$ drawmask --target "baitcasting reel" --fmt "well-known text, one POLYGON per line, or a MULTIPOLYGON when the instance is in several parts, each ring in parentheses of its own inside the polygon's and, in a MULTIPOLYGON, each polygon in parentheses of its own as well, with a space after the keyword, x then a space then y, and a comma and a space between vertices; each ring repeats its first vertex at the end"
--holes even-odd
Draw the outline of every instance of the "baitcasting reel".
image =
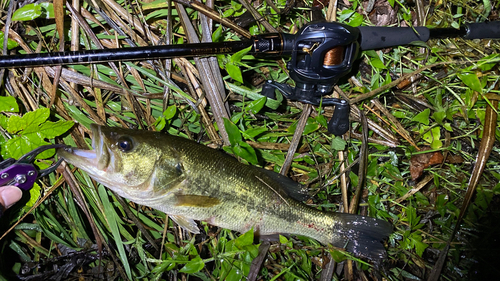
MULTIPOLYGON (((295 82, 295 88, 287 84, 267 80, 262 89, 262 95, 275 99, 275 90, 277 90, 288 99, 316 105, 335 106, 335 111, 328 125, 329 132, 335 135, 342 135, 349 130, 349 105, 347 101, 335 98, 322 98, 332 92, 334 85, 351 70, 353 62, 358 55, 359 47, 359 29, 342 24, 333 22, 327 22, 305 25, 296 35, 284 34, 274 34, 274 36, 280 35, 282 42, 286 42, 280 48, 284 54, 291 54, 291 59, 287 65, 290 76, 295 82)), ((262 45, 256 42, 258 53, 266 53, 262 45)), ((257 38, 258 42, 262 42, 264 38, 257 38)))

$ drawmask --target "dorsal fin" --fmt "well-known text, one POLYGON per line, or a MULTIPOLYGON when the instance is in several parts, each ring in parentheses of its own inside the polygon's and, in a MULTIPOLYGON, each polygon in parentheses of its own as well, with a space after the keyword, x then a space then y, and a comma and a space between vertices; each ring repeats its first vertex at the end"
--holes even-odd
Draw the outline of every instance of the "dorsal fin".
POLYGON ((259 171, 263 173, 271 180, 278 184, 278 186, 275 186, 270 183, 266 181, 269 184, 274 188, 278 188, 284 192, 288 196, 298 201, 304 201, 310 198, 307 188, 303 185, 294 181, 287 177, 272 171, 261 168, 254 167, 259 171))

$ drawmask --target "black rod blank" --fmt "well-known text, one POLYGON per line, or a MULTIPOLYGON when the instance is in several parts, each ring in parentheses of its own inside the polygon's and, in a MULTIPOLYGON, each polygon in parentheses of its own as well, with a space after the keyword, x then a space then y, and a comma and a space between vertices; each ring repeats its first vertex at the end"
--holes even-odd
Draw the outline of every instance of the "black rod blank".
POLYGON ((42 66, 59 65, 96 63, 114 61, 130 61, 156 59, 164 59, 176 57, 188 57, 234 53, 251 46, 253 42, 252 40, 246 40, 244 41, 218 42, 214 43, 185 44, 167 45, 144 47, 116 48, 117 49, 102 49, 79 51, 52 52, 50 53, 37 53, 22 55, 4 56, 0 56, 0 68, 13 68, 42 66))

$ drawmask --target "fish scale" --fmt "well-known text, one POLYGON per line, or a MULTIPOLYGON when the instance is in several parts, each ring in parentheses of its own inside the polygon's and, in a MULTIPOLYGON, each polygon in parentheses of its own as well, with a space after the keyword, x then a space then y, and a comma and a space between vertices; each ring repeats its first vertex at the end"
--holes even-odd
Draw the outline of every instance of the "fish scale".
POLYGON ((280 234, 303 235, 317 240, 322 243, 342 247, 356 255, 374 260, 385 257, 385 250, 381 242, 392 232, 392 227, 388 222, 373 218, 343 213, 325 212, 306 205, 297 200, 304 200, 303 187, 289 179, 273 172, 256 167, 243 164, 224 152, 212 149, 193 141, 159 132, 133 130, 92 125, 94 150, 89 151, 72 148, 59 149, 58 154, 69 163, 88 173, 93 178, 118 194, 132 201, 164 212, 182 227, 195 234, 200 232, 195 220, 208 222, 213 225, 244 233, 253 228, 258 235, 280 234))

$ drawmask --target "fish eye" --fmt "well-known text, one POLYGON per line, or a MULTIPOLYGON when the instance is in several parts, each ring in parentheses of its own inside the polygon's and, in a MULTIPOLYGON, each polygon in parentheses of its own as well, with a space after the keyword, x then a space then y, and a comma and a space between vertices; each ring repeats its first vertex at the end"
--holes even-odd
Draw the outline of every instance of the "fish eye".
POLYGON ((127 152, 131 151, 134 147, 132 139, 128 137, 124 136, 123 136, 118 139, 117 144, 118 148, 123 152, 127 152))

